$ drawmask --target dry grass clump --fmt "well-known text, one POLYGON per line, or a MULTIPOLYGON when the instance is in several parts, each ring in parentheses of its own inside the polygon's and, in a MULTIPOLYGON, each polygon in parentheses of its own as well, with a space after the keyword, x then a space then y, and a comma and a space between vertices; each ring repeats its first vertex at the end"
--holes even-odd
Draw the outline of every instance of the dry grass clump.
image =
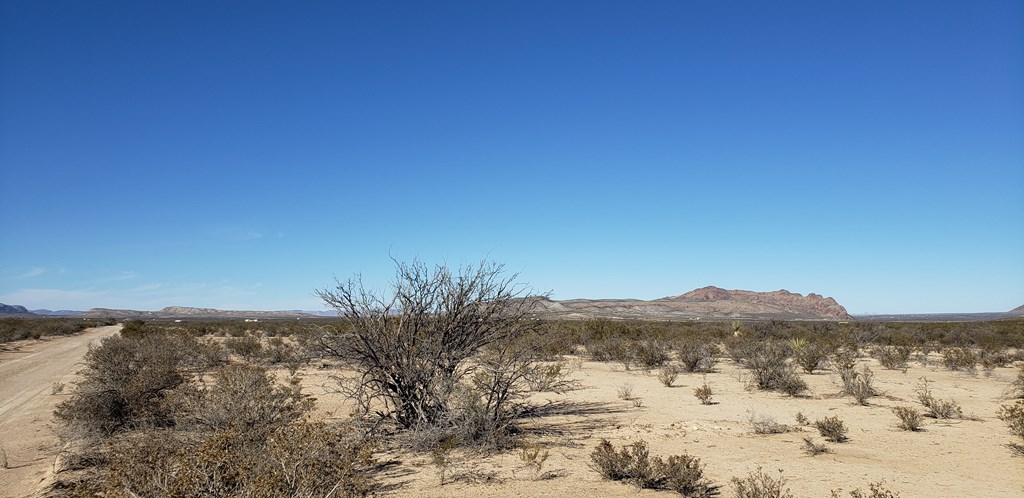
POLYGON ((703 477, 703 466, 698 458, 686 454, 669 456, 666 461, 659 457, 650 457, 646 442, 641 441, 624 447, 618 452, 609 441, 602 439, 591 454, 592 468, 607 479, 628 482, 644 489, 665 489, 675 491, 685 497, 701 498, 717 495, 716 486, 703 477))
POLYGON ((891 408, 893 412, 899 419, 898 427, 903 430, 908 431, 920 431, 923 421, 923 415, 912 407, 900 406, 891 408))
POLYGON ((755 433, 764 435, 771 434, 781 434, 789 431, 790 429, 787 425, 778 423, 774 418, 769 416, 755 413, 751 413, 748 418, 749 421, 755 433))
POLYGON ((733 485, 735 498, 795 498, 786 486, 786 481, 780 469, 777 479, 763 472, 762 468, 758 467, 756 471, 741 479, 733 477, 731 481, 733 485))
POLYGON ((827 445, 823 444, 815 443, 812 438, 808 437, 803 438, 804 448, 804 452, 811 456, 815 456, 831 452, 827 445))
MULTIPOLYGON (((849 492, 849 496, 852 498, 899 498, 899 493, 888 490, 884 486, 884 481, 869 484, 869 488, 866 492, 858 488, 849 492)), ((839 498, 840 496, 839 491, 832 489, 831 494, 832 498, 839 498)))
POLYGON ((847 441, 847 436, 848 430, 843 421, 837 416, 833 416, 815 421, 815 425, 821 435, 828 441, 837 443, 841 443, 847 441))

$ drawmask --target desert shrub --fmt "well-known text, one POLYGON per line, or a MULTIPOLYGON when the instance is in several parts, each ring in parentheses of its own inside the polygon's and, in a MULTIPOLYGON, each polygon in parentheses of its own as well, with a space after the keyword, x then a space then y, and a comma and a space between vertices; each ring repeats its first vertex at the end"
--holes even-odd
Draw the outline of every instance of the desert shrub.
POLYGON ((276 385, 263 367, 246 364, 230 364, 214 373, 213 386, 190 394, 181 394, 185 405, 178 410, 183 413, 179 418, 208 429, 226 429, 230 427, 244 431, 251 431, 259 428, 287 424, 296 420, 312 408, 312 400, 302 394, 297 381, 288 386, 276 385))
POLYGON ((997 417, 1001 420, 1008 426, 1012 433, 1024 439, 1024 400, 1019 400, 1011 405, 1004 405, 999 408, 997 412, 997 417))
POLYGON ((251 336, 242 336, 240 337, 232 337, 225 340, 224 345, 228 351, 243 358, 247 361, 252 362, 260 359, 263 353, 263 347, 259 339, 251 336))
POLYGON ((779 342, 767 341, 761 344, 761 348, 751 354, 745 361, 745 366, 751 370, 754 384, 762 390, 780 391, 792 396, 800 395, 807 390, 807 384, 797 374, 792 366, 787 362, 788 352, 779 342))
POLYGON ((815 425, 822 437, 831 442, 840 443, 846 441, 848 430, 842 420, 837 416, 833 416, 815 421, 815 425))
POLYGON ((252 435, 235 428, 219 429, 195 441, 172 434, 146 431, 114 444, 109 463, 94 491, 103 496, 142 496, 165 497, 202 496, 365 496, 374 489, 373 470, 373 445, 346 427, 304 422, 263 429, 252 435))
POLYGON ((702 404, 707 405, 712 404, 712 397, 714 393, 710 385, 707 384, 706 379, 702 385, 694 389, 694 396, 700 400, 702 404))
POLYGON ((808 455, 812 456, 816 456, 822 454, 828 453, 831 451, 827 445, 823 444, 815 443, 812 438, 808 437, 803 438, 804 450, 808 455))
POLYGON ((849 387, 851 394, 860 405, 868 405, 868 399, 879 394, 873 385, 873 373, 868 366, 865 365, 862 372, 855 372, 849 387))
POLYGON ((903 430, 908 431, 920 431, 923 422, 923 418, 920 412, 911 407, 898 406, 892 408, 893 413, 897 416, 899 420, 898 427, 903 430))
POLYGON ((982 364, 983 368, 990 371, 998 367, 1005 367, 1010 366, 1013 362, 1013 356, 1006 351, 998 350, 990 350, 984 349, 980 355, 980 363, 982 364))
POLYGON ((756 413, 751 413, 748 417, 751 426, 756 434, 781 434, 789 431, 789 427, 784 424, 780 424, 773 418, 769 416, 756 413))
POLYGON ((4 317, 0 320, 0 344, 7 342, 26 339, 38 339, 45 336, 58 336, 75 334, 88 328, 104 325, 112 325, 116 322, 109 320, 96 321, 68 318, 34 318, 4 317))
POLYGON ((679 367, 673 364, 663 366, 659 369, 658 376, 659 381, 666 387, 671 387, 677 378, 680 370, 679 367))
POLYGON ((104 338, 97 347, 90 347, 85 357, 85 368, 72 396, 60 404, 55 412, 56 417, 66 425, 101 435, 108 435, 122 428, 163 427, 173 425, 174 415, 166 398, 169 393, 185 381, 180 367, 183 357, 174 338, 161 334, 150 334, 136 339, 114 336, 104 338))
POLYGON ((149 333, 155 332, 157 330, 145 322, 146 321, 133 319, 134 320, 126 320, 123 324, 120 333, 122 337, 136 339, 140 338, 149 333))
POLYGON ((679 359, 682 370, 688 372, 711 372, 714 368, 715 363, 717 362, 718 348, 716 344, 692 339, 677 342, 675 345, 675 350, 679 359))
POLYGON ((626 383, 619 386, 616 394, 619 399, 625 400, 629 400, 633 399, 633 385, 626 383))
POLYGON ((927 410, 925 416, 938 419, 951 419, 963 417, 962 411, 958 404, 954 401, 948 401, 939 399, 934 397, 928 385, 928 380, 922 377, 921 382, 915 392, 919 401, 927 410))
POLYGON ((795 419, 798 424, 801 425, 810 425, 810 422, 808 418, 801 412, 797 412, 795 415, 795 419))
POLYGON ((648 370, 662 366, 670 359, 668 347, 665 343, 658 341, 637 341, 631 345, 630 352, 630 358, 636 364, 648 370))
POLYGON ((734 487, 734 496, 737 498, 794 498, 786 486, 786 481, 780 469, 778 479, 765 474, 759 466, 756 471, 741 479, 733 477, 731 481, 734 487))
POLYGON ((578 387, 577 383, 567 379, 567 373, 565 367, 565 363, 558 361, 553 363, 543 364, 539 363, 532 366, 527 372, 525 379, 530 390, 537 392, 551 392, 560 393, 568 391, 578 387))
POLYGON ((891 346, 879 346, 874 351, 874 356, 885 369, 894 370, 901 370, 905 371, 908 367, 908 363, 913 349, 909 346, 891 346))
POLYGON ((609 361, 620 362, 629 365, 630 353, 628 342, 617 338, 607 338, 602 340, 593 340, 586 343, 586 350, 592 360, 604 362, 609 361))
POLYGON ((1024 399, 1024 365, 1021 365, 1021 367, 1017 374, 1016 378, 1011 383, 1008 389, 1008 395, 1012 398, 1019 398, 1024 399))
POLYGON ((338 311, 347 326, 343 328, 324 327, 318 335, 318 343, 324 354, 337 359, 360 373, 360 381, 350 393, 365 406, 376 403, 376 409, 405 429, 421 426, 436 427, 453 421, 452 394, 460 384, 471 384, 479 392, 484 414, 498 427, 507 427, 516 415, 514 404, 523 398, 525 380, 534 365, 535 353, 518 340, 539 331, 541 325, 531 314, 541 297, 524 295, 525 289, 515 282, 515 276, 504 278, 502 265, 487 263, 454 271, 440 265, 432 269, 421 263, 397 263, 396 278, 389 294, 378 294, 365 288, 357 276, 331 290, 317 290, 317 295, 328 305, 338 311), (478 365, 476 369, 468 368, 471 361, 478 365))
MULTIPOLYGON (((868 491, 863 491, 859 488, 852 490, 849 494, 851 498, 899 498, 899 493, 888 490, 884 486, 884 482, 870 483, 868 491)), ((839 498, 839 491, 832 490, 832 498, 839 498)))
POLYGON ((617 452, 612 444, 603 438, 591 454, 592 467, 604 478, 612 480, 629 482, 643 489, 666 489, 678 492, 682 496, 698 498, 714 496, 717 488, 709 481, 703 477, 703 466, 698 458, 686 454, 670 456, 667 460, 657 457, 650 457, 647 445, 643 440, 624 447, 617 452))
POLYGON ((790 344, 796 364, 800 366, 806 373, 811 374, 817 369, 821 368, 821 365, 827 361, 828 356, 828 352, 825 346, 817 342, 811 342, 801 339, 791 339, 790 344))
POLYGON ((965 371, 972 372, 976 369, 977 357, 971 349, 963 347, 946 348, 943 352, 943 363, 947 369, 957 371, 965 371))

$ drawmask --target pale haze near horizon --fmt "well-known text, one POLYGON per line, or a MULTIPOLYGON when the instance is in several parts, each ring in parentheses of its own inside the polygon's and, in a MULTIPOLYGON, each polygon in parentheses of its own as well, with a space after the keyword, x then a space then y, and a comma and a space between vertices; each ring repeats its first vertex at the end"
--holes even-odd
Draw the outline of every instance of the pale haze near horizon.
POLYGON ((740 2, 725 5, 652 2, 641 5, 531 2, 487 5, 462 1, 400 6, 312 3, 184 5, 123 3, 4 2, 0 9, 0 213, 5 221, 0 247, 0 302, 49 309, 122 308, 152 310, 174 305, 235 309, 324 309, 312 291, 360 272, 368 284, 382 289, 393 274, 392 258, 455 265, 489 259, 503 263, 538 292, 552 291, 554 298, 661 298, 701 287, 824 294, 856 313, 1003 312, 1024 303, 1024 5, 999 1, 973 5, 956 2, 913 2, 840 5, 740 2))

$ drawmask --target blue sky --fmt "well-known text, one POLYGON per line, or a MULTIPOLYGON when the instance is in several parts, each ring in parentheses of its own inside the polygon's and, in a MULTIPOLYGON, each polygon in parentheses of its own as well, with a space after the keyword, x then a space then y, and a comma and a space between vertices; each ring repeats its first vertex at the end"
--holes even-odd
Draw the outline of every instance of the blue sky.
POLYGON ((502 262, 533 287, 558 299, 615 297, 658 298, 703 286, 829 294, 855 313, 1004 311, 1024 303, 1024 7, 1020 2, 216 2, 4 1, 0 11, 0 302, 50 308, 202 306, 232 309, 322 309, 311 291, 358 272, 372 285, 383 286, 393 275, 391 258, 457 265, 486 258, 502 262))

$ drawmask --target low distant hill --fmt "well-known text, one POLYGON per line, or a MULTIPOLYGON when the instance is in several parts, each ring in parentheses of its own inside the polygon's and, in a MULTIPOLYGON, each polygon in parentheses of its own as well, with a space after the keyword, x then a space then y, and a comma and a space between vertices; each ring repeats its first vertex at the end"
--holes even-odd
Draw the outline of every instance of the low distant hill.
POLYGON ((850 316, 844 307, 831 298, 812 293, 805 296, 784 290, 761 292, 741 290, 727 290, 712 286, 708 286, 679 295, 652 300, 618 299, 595 300, 583 299, 561 301, 543 300, 541 314, 555 318, 579 319, 592 318, 642 319, 659 320, 692 320, 701 319, 724 320, 760 320, 771 319, 794 320, 849 320, 850 316))
POLYGON ((32 313, 23 306, 17 305, 9 305, 0 303, 0 316, 32 316, 32 313))
POLYGON ((1008 314, 1015 316, 1024 316, 1024 305, 1023 305, 1009 311, 1008 314))
POLYGON ((43 316, 65 316, 78 315, 83 313, 82 311, 66 310, 58 310, 54 311, 46 309, 35 309, 29 311, 33 314, 43 316))
POLYGON ((172 306, 156 311, 142 311, 118 309, 94 308, 77 316, 88 318, 146 319, 240 319, 244 318, 255 319, 276 319, 317 318, 316 314, 298 311, 251 311, 221 310, 209 308, 203 308, 172 306))

